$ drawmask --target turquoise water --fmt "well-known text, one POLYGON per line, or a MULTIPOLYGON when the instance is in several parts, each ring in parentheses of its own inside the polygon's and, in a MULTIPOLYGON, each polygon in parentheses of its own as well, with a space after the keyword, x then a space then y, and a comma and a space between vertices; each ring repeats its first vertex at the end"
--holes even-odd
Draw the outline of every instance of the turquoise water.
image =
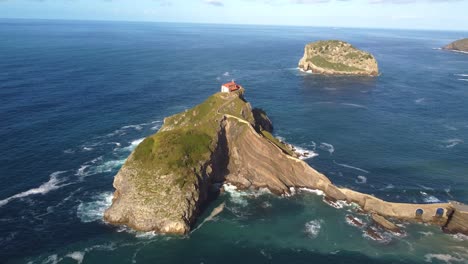
POLYGON ((318 155, 306 161, 339 185, 369 193, 386 200, 408 202, 468 201, 467 161, 468 147, 468 56, 435 49, 468 33, 460 32, 248 26, 99 22, 0 20, 0 223, 0 260, 7 263, 217 263, 427 263, 466 263, 468 258, 468 242, 465 236, 447 235, 433 227, 400 223, 407 233, 402 237, 379 230, 385 240, 375 242, 359 228, 346 223, 346 214, 354 215, 368 225, 369 219, 347 206, 337 209, 323 203, 320 195, 304 191, 290 197, 279 197, 263 192, 226 192, 213 203, 201 217, 199 223, 221 202, 226 202, 226 209, 212 221, 206 222, 192 234, 182 237, 135 233, 128 229, 110 226, 102 222, 102 213, 111 201, 113 176, 142 138, 158 131, 164 117, 191 107, 219 89, 221 83, 234 79, 247 89, 246 97, 255 106, 264 108, 274 123, 276 136, 318 155), (342 39, 373 53, 378 60, 382 75, 375 78, 351 77, 326 77, 301 73, 296 68, 305 43, 321 39, 342 39))

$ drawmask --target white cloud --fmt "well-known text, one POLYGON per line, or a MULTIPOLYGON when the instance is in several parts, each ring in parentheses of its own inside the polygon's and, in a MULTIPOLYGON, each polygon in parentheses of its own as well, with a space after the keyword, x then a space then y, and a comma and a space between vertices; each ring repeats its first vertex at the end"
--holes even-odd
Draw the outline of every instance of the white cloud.
POLYGON ((211 5, 220 7, 225 5, 224 4, 221 0, 204 0, 205 3, 211 5))

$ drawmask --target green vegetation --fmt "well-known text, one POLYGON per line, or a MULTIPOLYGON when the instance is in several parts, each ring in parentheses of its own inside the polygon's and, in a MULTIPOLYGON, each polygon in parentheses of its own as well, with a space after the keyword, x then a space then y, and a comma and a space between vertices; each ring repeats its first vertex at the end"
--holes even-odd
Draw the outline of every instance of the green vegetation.
POLYGON ((237 94, 226 94, 218 93, 211 96, 204 102, 184 112, 172 116, 165 119, 164 125, 159 132, 146 138, 135 150, 133 154, 133 158, 128 160, 125 166, 130 166, 139 169, 138 186, 146 191, 150 189, 147 185, 151 178, 160 175, 172 175, 173 179, 181 189, 191 185, 186 183, 195 183, 197 176, 202 174, 201 169, 206 162, 210 160, 210 157, 216 146, 218 137, 217 135, 220 128, 220 121, 224 114, 232 115, 253 123, 254 119, 249 106, 242 98, 242 89, 237 94))
POLYGON ((270 133, 267 131, 264 130, 260 131, 260 133, 271 142, 277 146, 285 153, 290 155, 291 156, 295 156, 295 154, 290 148, 275 137, 270 133))
POLYGON ((309 59, 307 59, 315 65, 322 68, 335 70, 336 71, 361 71, 363 70, 356 67, 346 65, 342 63, 335 63, 327 61, 326 59, 321 56, 313 56, 313 57, 309 59))

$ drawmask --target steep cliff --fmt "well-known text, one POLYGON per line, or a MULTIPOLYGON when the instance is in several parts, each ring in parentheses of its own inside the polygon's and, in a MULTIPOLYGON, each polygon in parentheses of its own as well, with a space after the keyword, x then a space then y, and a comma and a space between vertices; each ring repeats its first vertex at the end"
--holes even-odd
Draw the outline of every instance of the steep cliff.
POLYGON ((455 51, 466 52, 468 52, 468 38, 464 38, 453 42, 443 47, 443 49, 455 51))
POLYGON ((311 71, 314 73, 330 75, 365 75, 376 76, 379 72, 377 62, 373 55, 367 52, 359 50, 347 42, 336 40, 328 40, 326 41, 319 41, 312 43, 310 43, 305 46, 304 55, 299 62, 299 68, 304 71, 311 71))
POLYGON ((297 157, 292 148, 271 135, 272 125, 265 112, 258 109, 253 110, 243 97, 244 89, 231 93, 216 93, 204 102, 185 112, 166 118, 159 132, 145 139, 130 156, 116 176, 114 182, 115 191, 112 206, 105 212, 104 219, 110 223, 129 226, 137 230, 164 233, 184 234, 189 232, 201 210, 206 203, 215 183, 230 183, 242 189, 251 188, 267 188, 275 194, 289 194, 292 187, 303 187, 322 190, 325 194, 328 202, 339 200, 356 203, 365 211, 373 214, 374 221, 383 226, 395 229, 394 225, 384 217, 434 224, 443 227, 446 231, 468 233, 468 226, 463 223, 468 221, 468 214, 465 206, 452 203, 430 204, 411 204, 387 202, 372 196, 347 189, 337 187, 324 175, 318 172, 297 157), (417 210, 422 210, 423 214, 417 214, 417 210))
POLYGON ((115 191, 112 205, 105 213, 104 217, 106 221, 115 224, 124 224, 138 230, 182 234, 187 233, 207 198, 208 191, 213 183, 223 181, 228 157, 226 153, 227 147, 224 138, 223 122, 225 113, 237 117, 250 125, 254 125, 254 119, 250 105, 242 99, 243 90, 233 93, 219 93, 210 97, 203 103, 182 113, 166 118, 162 127, 159 132, 146 138, 132 153, 116 176, 114 182, 115 191))

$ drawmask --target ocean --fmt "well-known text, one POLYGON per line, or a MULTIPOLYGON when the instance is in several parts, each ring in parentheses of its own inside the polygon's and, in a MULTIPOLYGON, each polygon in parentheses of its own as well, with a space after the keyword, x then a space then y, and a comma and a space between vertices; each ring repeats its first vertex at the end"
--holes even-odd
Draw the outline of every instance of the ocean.
MULTIPOLYGON (((187 236, 169 236, 137 232, 103 223, 102 213, 111 203, 113 178, 129 154, 145 137, 158 131, 165 117, 188 109, 219 90, 222 83, 233 79, 245 87, 247 100, 266 111, 273 122, 276 136, 315 155, 305 161, 328 177, 337 185, 368 193, 389 201, 427 203, 452 200, 468 203, 468 55, 440 50, 441 46, 468 35, 468 32, 266 26, 28 20, 0 20, 0 263, 338 263, 468 263, 468 240, 466 236, 445 234, 435 227, 399 222, 406 233, 400 236, 382 231, 383 241, 375 241, 345 219, 353 211, 347 204, 338 209, 325 204, 319 192, 300 190, 290 197, 278 197, 265 191, 238 191, 231 188, 210 205, 199 219, 200 224, 219 203, 226 202, 224 211, 187 236), (381 73, 379 77, 331 77, 302 73, 296 68, 306 43, 324 39, 341 39, 376 55, 381 73)), ((371 220, 364 215, 355 215, 367 224, 371 220)))

